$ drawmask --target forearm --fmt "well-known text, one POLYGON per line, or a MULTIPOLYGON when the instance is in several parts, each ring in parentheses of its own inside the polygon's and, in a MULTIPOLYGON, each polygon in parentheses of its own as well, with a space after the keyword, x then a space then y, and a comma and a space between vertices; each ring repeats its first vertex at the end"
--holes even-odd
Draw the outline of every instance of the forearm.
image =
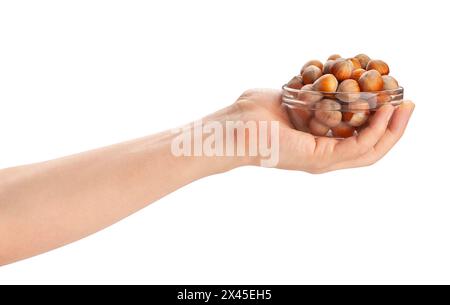
POLYGON ((209 175, 228 170, 238 165, 237 160, 229 159, 225 161, 206 157, 176 157, 171 152, 171 144, 174 136, 170 131, 156 135, 56 160, 13 168, 0 171, 0 265, 44 252, 79 239, 95 232, 127 216, 169 193, 193 181, 209 175))

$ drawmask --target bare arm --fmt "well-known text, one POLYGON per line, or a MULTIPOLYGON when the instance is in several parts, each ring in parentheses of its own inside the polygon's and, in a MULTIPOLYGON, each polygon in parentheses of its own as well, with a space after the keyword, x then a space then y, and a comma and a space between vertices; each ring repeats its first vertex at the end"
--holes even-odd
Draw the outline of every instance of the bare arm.
POLYGON ((0 171, 0 265, 38 254, 74 241, 93 233, 131 214, 167 194, 195 180, 214 173, 229 169, 209 158, 175 158, 170 152, 170 146, 173 136, 169 131, 156 135, 56 160, 13 168, 0 171))

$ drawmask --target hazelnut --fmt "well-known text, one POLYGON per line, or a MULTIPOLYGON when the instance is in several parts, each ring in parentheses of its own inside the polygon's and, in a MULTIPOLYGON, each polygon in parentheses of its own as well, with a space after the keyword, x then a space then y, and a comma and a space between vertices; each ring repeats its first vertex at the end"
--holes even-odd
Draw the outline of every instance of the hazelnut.
POLYGON ((363 69, 366 69, 367 65, 371 59, 370 58, 370 57, 364 54, 359 54, 354 57, 357 58, 359 60, 360 64, 363 69))
POLYGON ((365 92, 369 92, 380 91, 383 89, 383 80, 380 73, 376 70, 371 70, 362 74, 358 82, 361 90, 365 92))
POLYGON ((383 104, 391 102, 392 98, 392 96, 386 92, 382 91, 378 91, 380 92, 366 93, 361 93, 361 98, 366 101, 367 101, 370 107, 370 109, 375 109, 379 108, 383 104))
POLYGON ((353 70, 357 69, 361 69, 362 67, 359 60, 356 58, 350 58, 347 60, 351 62, 353 66, 353 70))
POLYGON ((385 75, 382 76, 383 82, 383 90, 394 90, 398 88, 399 86, 397 80, 391 76, 385 75))
POLYGON ((322 72, 323 68, 323 65, 321 61, 317 60, 311 60, 307 62, 306 62, 302 68, 301 70, 301 74, 302 74, 304 70, 308 67, 312 65, 318 67, 322 72))
POLYGON ((361 126, 362 125, 367 121, 369 117, 369 113, 365 112, 344 112, 343 115, 343 121, 350 125, 350 126, 357 127, 361 126))
POLYGON ((302 74, 303 83, 306 84, 311 84, 315 82, 321 75, 322 77, 322 70, 317 67, 317 66, 312 65, 305 68, 302 74))
POLYGON ((313 84, 313 89, 317 91, 324 92, 335 92, 338 86, 338 81, 334 75, 330 74, 326 74, 317 79, 313 84))
POLYGON ((306 131, 308 127, 309 121, 312 116, 312 114, 310 110, 306 107, 298 106, 300 107, 288 107, 288 113, 292 123, 297 130, 306 131))
POLYGON ((359 85, 357 81, 352 79, 347 79, 340 83, 340 84, 337 89, 337 92, 343 92, 336 95, 338 99, 344 102, 352 102, 359 99, 359 95, 360 89, 359 85))
POLYGON ((303 86, 303 81, 301 76, 296 76, 290 80, 287 85, 287 87, 294 89, 301 89, 303 86))
POLYGON ((333 134, 333 136, 340 138, 347 138, 353 136, 354 132, 355 132, 355 128, 349 125, 344 122, 341 122, 340 124, 335 127, 334 127, 331 129, 333 134))
POLYGON ((353 66, 351 62, 346 60, 342 61, 336 61, 334 65, 331 68, 331 73, 335 76, 338 81, 342 81, 350 78, 353 70, 353 66))
POLYGON ((363 125, 356 127, 356 129, 358 133, 361 132, 361 131, 369 126, 371 121, 373 118, 376 112, 375 113, 375 109, 374 111, 370 111, 369 114, 367 121, 366 121, 363 125))
POLYGON ((331 72, 331 67, 333 66, 336 61, 334 60, 329 60, 324 64, 323 73, 324 74, 330 74, 331 72))
POLYGON ((344 112, 343 113, 343 121, 350 125, 354 127, 358 127, 362 125, 368 120, 370 113, 370 107, 368 103, 363 100, 359 100, 348 104, 344 112))
POLYGON ((379 107, 387 103, 391 102, 392 97, 391 96, 391 95, 385 92, 378 92, 374 97, 374 98, 370 100, 371 104, 373 104, 376 106, 374 107, 379 107))
POLYGON ((352 73, 351 78, 357 81, 358 81, 361 76, 365 71, 366 73, 366 70, 362 69, 356 69, 352 71, 352 73))
POLYGON ((323 97, 321 93, 314 90, 312 83, 307 85, 303 86, 298 93, 298 100, 302 101, 309 104, 314 103, 321 100, 323 97))
POLYGON ((390 71, 389 68, 389 67, 384 61, 380 60, 371 60, 367 65, 366 70, 376 70, 382 75, 388 75, 390 71))
POLYGON ((328 132, 329 131, 329 127, 321 123, 317 120, 314 117, 309 123, 309 129, 312 134, 318 136, 325 136, 328 132))
POLYGON ((321 123, 330 127, 337 126, 341 121, 342 117, 342 113, 340 112, 341 106, 338 102, 330 99, 323 99, 315 104, 315 116, 317 120, 321 123))
POLYGON ((335 60, 339 58, 343 58, 338 54, 332 54, 334 55, 330 55, 328 58, 329 62, 331 60, 335 60))

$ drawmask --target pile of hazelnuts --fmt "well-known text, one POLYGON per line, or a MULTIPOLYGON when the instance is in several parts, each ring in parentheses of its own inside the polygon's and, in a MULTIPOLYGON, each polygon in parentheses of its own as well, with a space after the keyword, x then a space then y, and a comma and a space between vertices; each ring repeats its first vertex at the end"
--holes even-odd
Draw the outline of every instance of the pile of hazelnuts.
POLYGON ((344 58, 336 54, 330 56, 324 64, 318 60, 309 60, 302 68, 300 74, 291 79, 285 87, 283 98, 288 107, 288 111, 292 122, 297 129, 311 133, 316 136, 332 136, 338 138, 344 138, 352 136, 366 126, 377 109, 386 103, 398 103, 403 97, 403 92, 395 78, 389 75, 390 70, 388 64, 381 60, 373 60, 363 53, 351 58, 344 58), (300 103, 290 103, 285 100, 296 101, 300 103))

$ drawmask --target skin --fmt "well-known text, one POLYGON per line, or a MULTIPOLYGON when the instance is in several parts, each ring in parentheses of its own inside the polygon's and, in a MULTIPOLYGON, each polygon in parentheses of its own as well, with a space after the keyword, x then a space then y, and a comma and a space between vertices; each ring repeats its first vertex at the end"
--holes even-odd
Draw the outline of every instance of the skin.
MULTIPOLYGON (((166 195, 198 179, 225 172, 241 166, 259 165, 260 157, 176 157, 171 154, 171 144, 175 135, 168 131, 158 134, 50 161, 0 170, 0 266, 45 252, 75 241, 94 233, 124 218, 166 195)), ((223 122, 233 120, 280 121, 280 161, 277 168, 302 171, 317 174, 342 169, 371 165, 384 156, 402 136, 414 108, 414 103, 406 102, 396 109, 390 105, 383 106, 374 117, 370 126, 357 136, 342 140, 315 137, 293 129, 281 102, 280 91, 259 89, 245 92, 233 105, 204 118, 203 122, 214 121, 223 122)))

